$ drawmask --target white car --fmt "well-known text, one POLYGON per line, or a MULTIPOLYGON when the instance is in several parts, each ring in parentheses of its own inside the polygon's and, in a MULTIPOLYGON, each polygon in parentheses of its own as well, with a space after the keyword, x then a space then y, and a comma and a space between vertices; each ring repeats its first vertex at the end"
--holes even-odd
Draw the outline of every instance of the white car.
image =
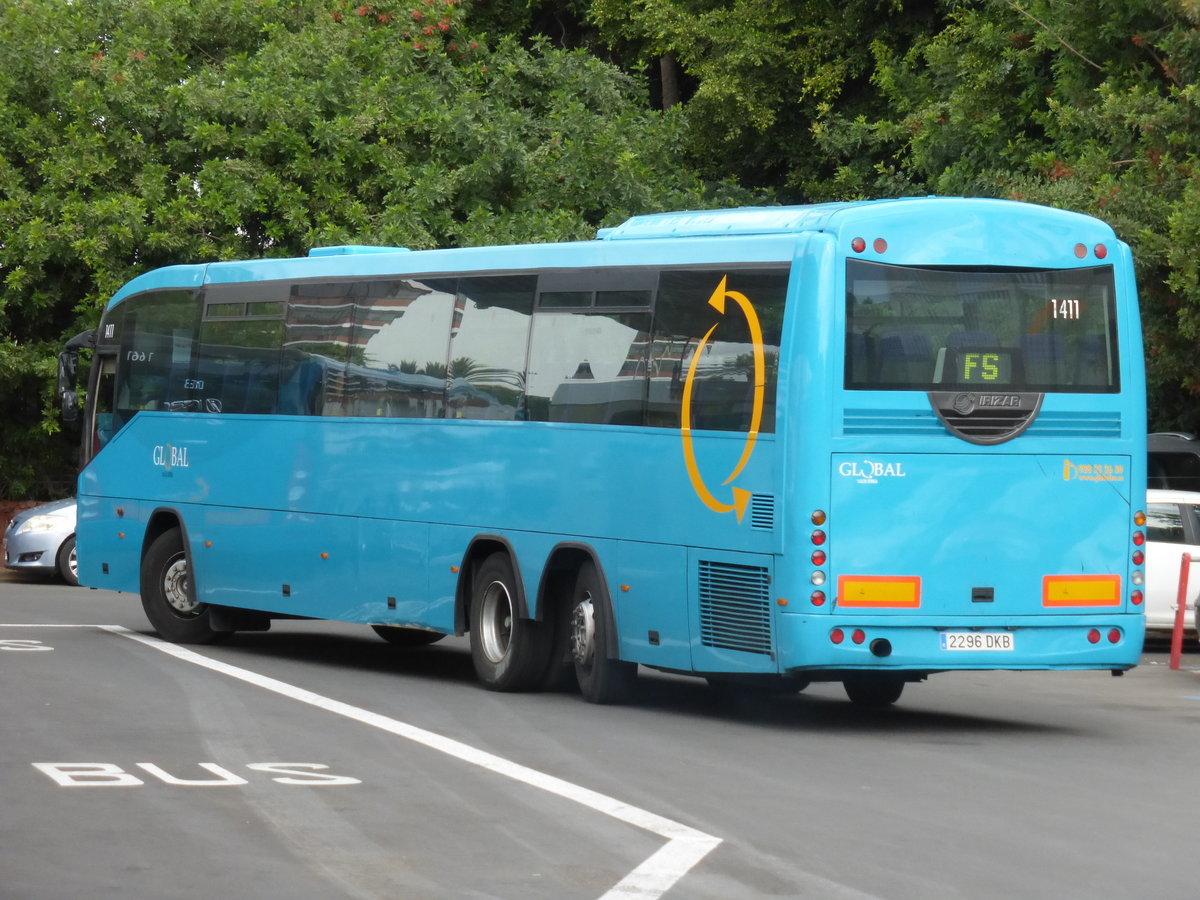
POLYGON ((1200 589, 1200 492, 1150 489, 1147 494, 1145 610, 1147 631, 1170 632, 1175 622, 1182 554, 1189 554, 1195 562, 1190 566, 1186 598, 1185 629, 1194 630, 1197 622, 1196 602, 1200 589))

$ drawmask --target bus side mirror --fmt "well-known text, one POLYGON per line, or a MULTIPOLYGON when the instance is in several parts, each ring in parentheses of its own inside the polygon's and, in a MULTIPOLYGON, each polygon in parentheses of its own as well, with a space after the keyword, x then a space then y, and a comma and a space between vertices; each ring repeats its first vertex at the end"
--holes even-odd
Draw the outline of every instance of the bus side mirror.
POLYGON ((58 367, 56 383, 56 389, 60 399, 62 421, 69 422, 75 421, 78 417, 79 408, 78 395, 76 387, 78 364, 78 352, 73 349, 61 351, 58 357, 58 367))

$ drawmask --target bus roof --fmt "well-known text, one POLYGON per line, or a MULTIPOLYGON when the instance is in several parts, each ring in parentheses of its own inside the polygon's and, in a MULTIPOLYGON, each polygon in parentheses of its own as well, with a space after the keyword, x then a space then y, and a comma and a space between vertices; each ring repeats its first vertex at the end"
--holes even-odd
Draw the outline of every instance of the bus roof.
MULTIPOLYGON (((660 213, 632 217, 619 226, 600 230, 595 241, 490 246, 413 251, 400 247, 345 245, 313 248, 307 257, 291 258, 274 257, 173 266, 149 271, 121 287, 108 305, 145 290, 194 289, 210 283, 232 283, 279 279, 330 278, 418 272, 456 273, 583 266, 633 266, 660 262, 665 243, 672 243, 671 255, 681 264, 707 261, 718 251, 729 252, 747 263, 790 261, 797 235, 808 232, 834 232, 875 222, 920 216, 930 229, 953 224, 965 213, 988 224, 987 232, 999 243, 996 224, 1005 220, 1027 242, 1027 228, 1032 219, 1046 226, 1068 223, 1095 241, 1115 238, 1108 225, 1082 214, 1005 200, 924 197, 828 203, 802 206, 752 207, 660 213), (1019 210, 1023 225, 1013 226, 1019 210)), ((930 243, 913 234, 913 241, 929 251, 930 243)))

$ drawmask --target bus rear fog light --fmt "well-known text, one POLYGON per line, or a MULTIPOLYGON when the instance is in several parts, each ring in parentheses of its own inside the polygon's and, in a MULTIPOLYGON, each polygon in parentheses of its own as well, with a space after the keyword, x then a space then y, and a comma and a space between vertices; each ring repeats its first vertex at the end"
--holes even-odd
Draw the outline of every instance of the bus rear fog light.
POLYGON ((845 637, 843 630, 839 628, 835 628, 830 634, 830 639, 835 645, 839 645, 844 641, 845 637))
POLYGON ((860 629, 855 629, 851 637, 854 644, 862 644, 866 638, 865 632, 860 629))
POLYGON ((1100 642, 1101 638, 1101 632, 1097 629, 1094 628, 1089 630, 1087 637, 1089 643, 1096 644, 1100 642))
POLYGON ((1107 637, 1110 644, 1115 644, 1119 643, 1122 637, 1122 633, 1120 629, 1114 628, 1109 630, 1107 637))

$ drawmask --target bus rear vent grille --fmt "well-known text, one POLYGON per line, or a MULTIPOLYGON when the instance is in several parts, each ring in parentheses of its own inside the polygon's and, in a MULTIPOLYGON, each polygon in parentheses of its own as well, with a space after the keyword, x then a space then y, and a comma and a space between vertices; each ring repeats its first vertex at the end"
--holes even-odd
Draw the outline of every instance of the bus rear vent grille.
POLYGON ((770 596, 770 577, 767 568, 701 560, 698 566, 701 643, 706 646, 769 655, 772 651, 770 596))
POLYGON ((749 505, 751 528, 762 530, 773 530, 775 521, 775 500, 774 495, 752 494, 749 505))

